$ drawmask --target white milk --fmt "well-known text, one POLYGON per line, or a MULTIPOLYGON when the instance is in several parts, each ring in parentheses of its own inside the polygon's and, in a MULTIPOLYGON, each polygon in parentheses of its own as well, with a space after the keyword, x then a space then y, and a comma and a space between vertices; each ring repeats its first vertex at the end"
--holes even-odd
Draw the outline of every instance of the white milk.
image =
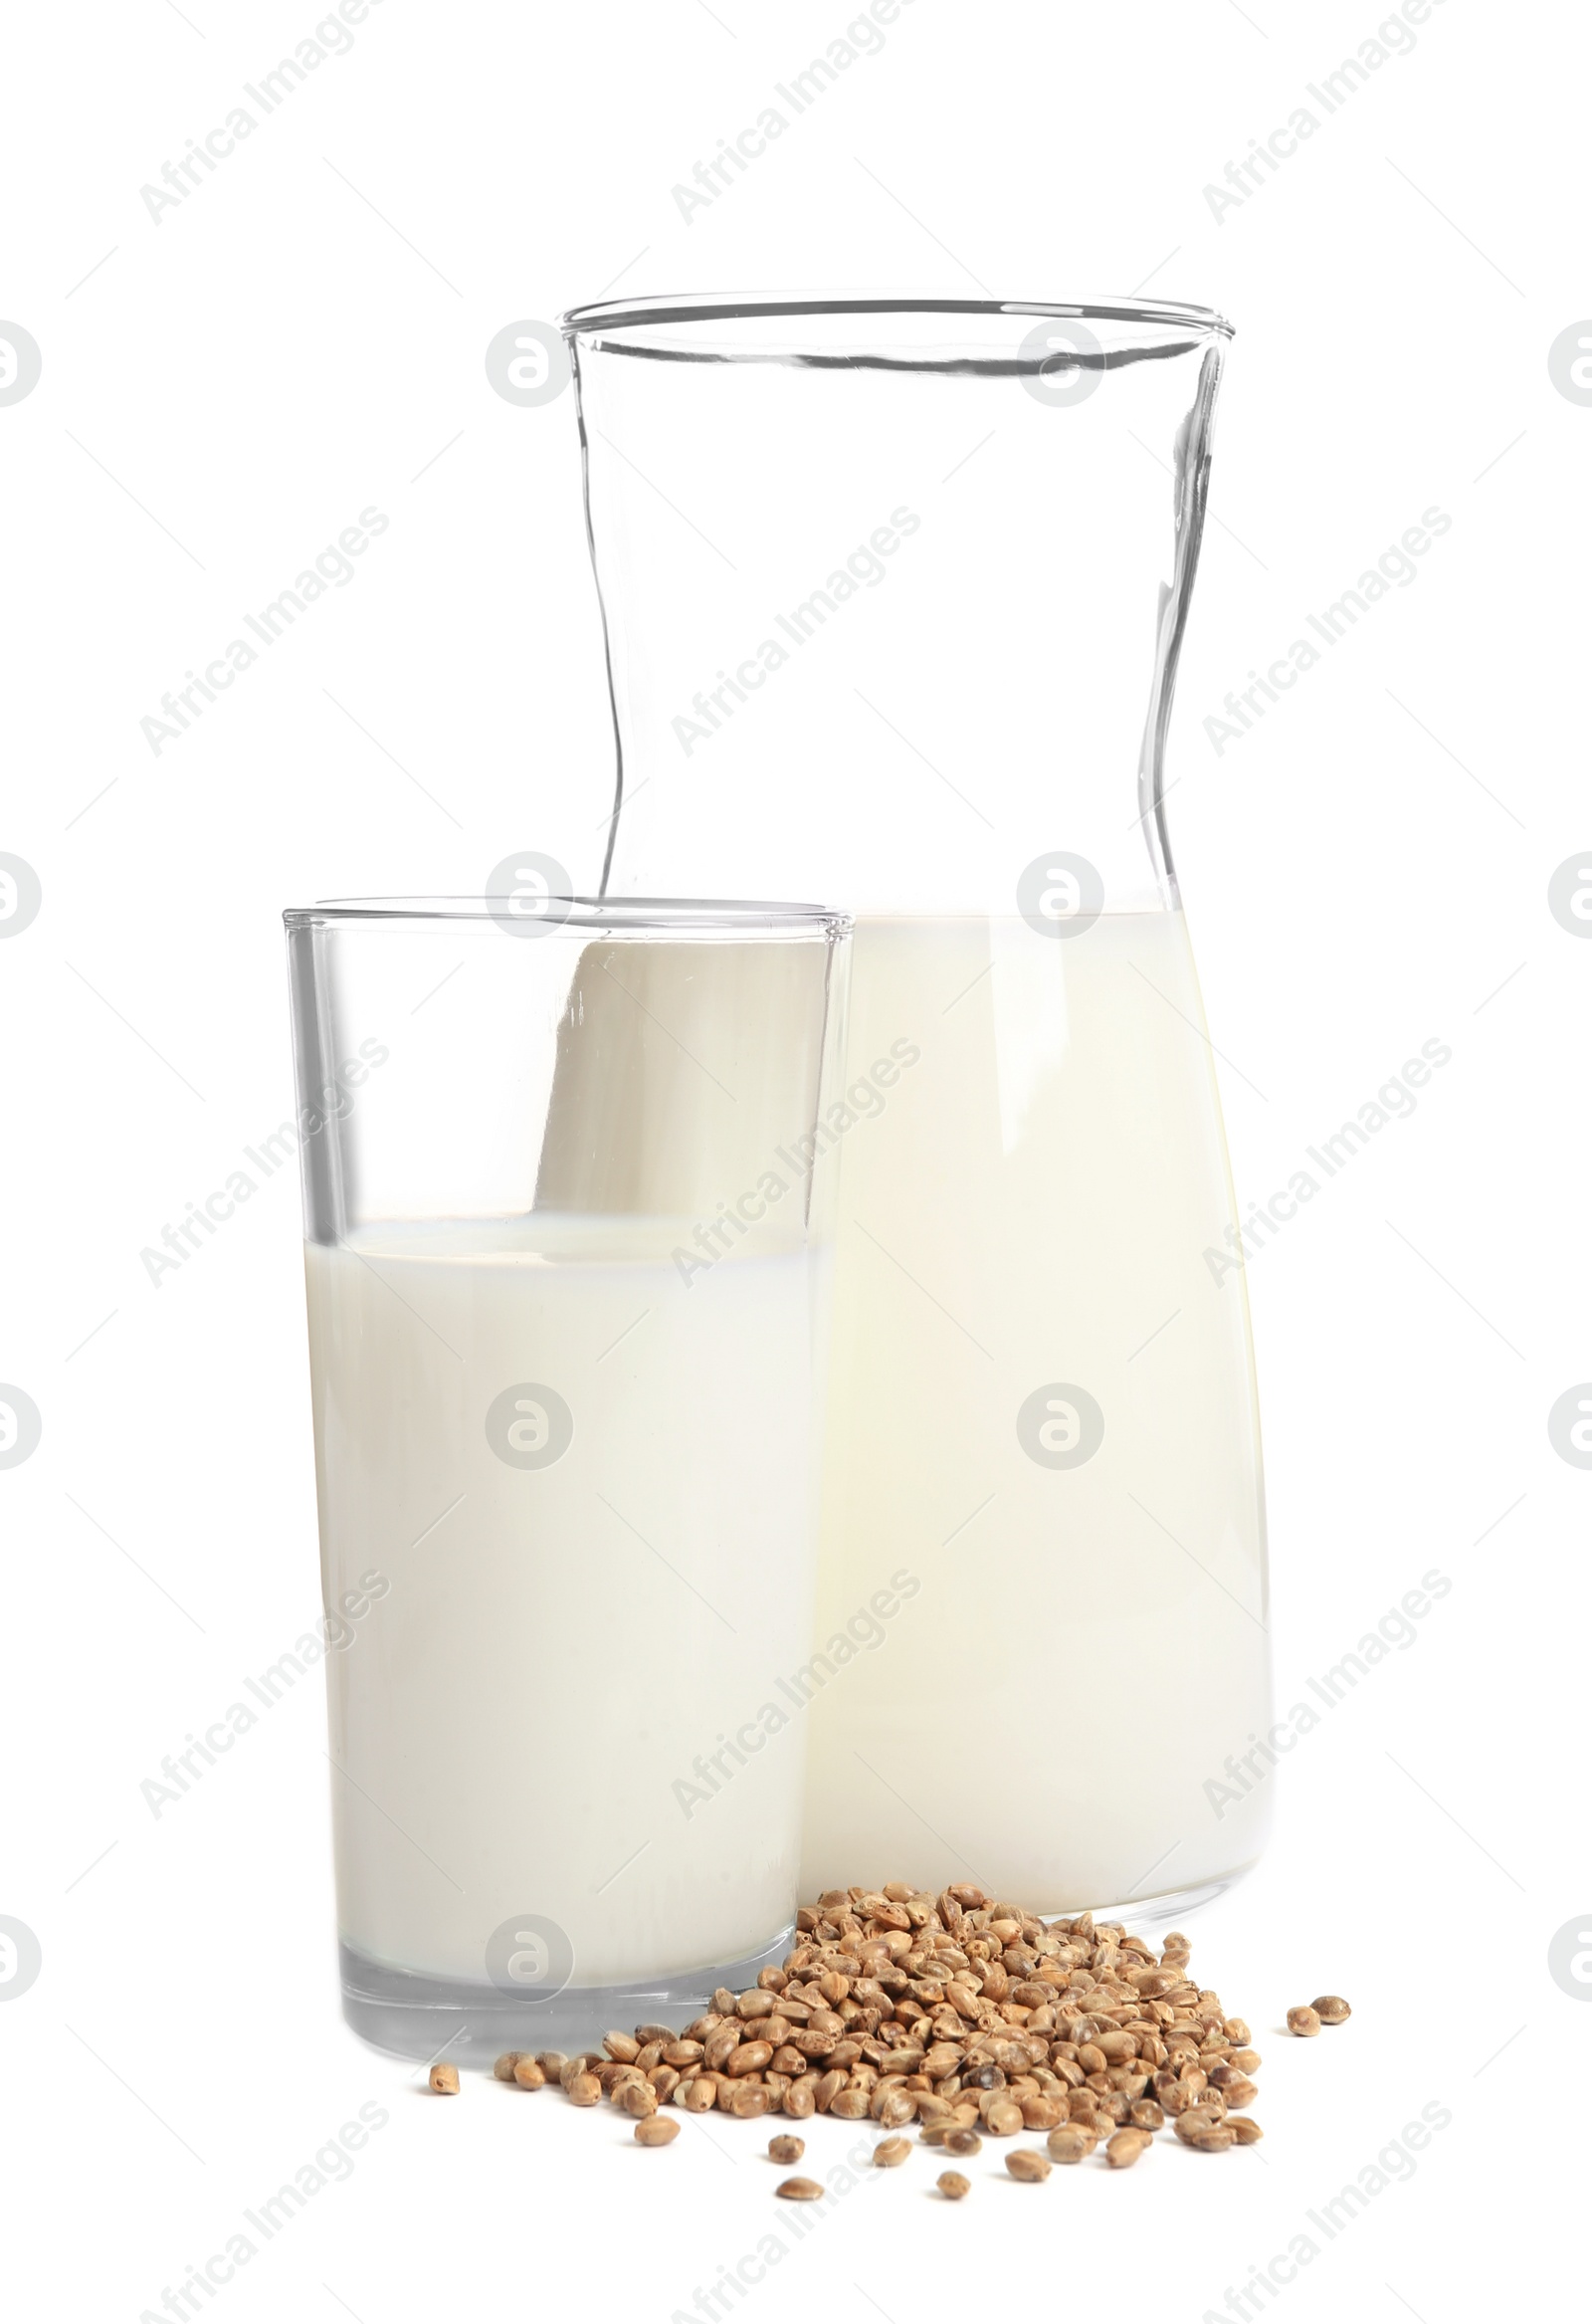
MULTIPOLYGON (((920 1586, 881 1623, 882 1639, 826 1677, 811 1706, 803 1896, 855 1881, 975 1879, 995 1894, 1055 1912, 1184 1891, 1240 1870, 1260 1851, 1269 1793, 1264 1755, 1236 1780, 1225 1764, 1265 1737, 1270 1717, 1259 1435, 1243 1275, 1209 1265, 1235 1214, 1201 1001, 1180 914, 1107 915, 1071 939, 1043 939, 1020 921, 862 921, 853 937, 850 1077, 903 1039, 922 1054, 842 1142, 818 1632, 822 1639, 903 1567, 920 1586), (1080 1466, 1041 1466, 1019 1443, 1018 1411, 1036 1389, 1082 1385, 1104 1414, 1103 1441, 1080 1466)), ((1041 1413, 1049 1444, 1066 1452, 1076 1424, 1067 1411, 1041 1413)))
MULTIPOLYGON (((344 1942, 378 1965, 483 1984, 486 1944, 506 1920, 549 1919, 574 1947, 573 1987, 632 1981, 746 1958, 788 1925, 797 1879, 802 1737, 796 1716, 762 1717, 766 1672, 797 1670, 811 1651, 814 1264, 800 1252, 727 1256, 684 1285, 670 1257, 691 1223, 535 1214, 511 1224, 371 1229, 348 1247, 306 1249, 324 1590, 329 1605, 373 1567, 391 1585, 328 1667, 338 1909, 344 1942), (510 1467, 488 1444, 487 1414, 503 1389, 529 1382, 553 1387, 573 1415, 573 1440, 549 1466, 510 1467)), ((522 1447, 556 1444, 534 1411, 510 1416, 522 1447)))

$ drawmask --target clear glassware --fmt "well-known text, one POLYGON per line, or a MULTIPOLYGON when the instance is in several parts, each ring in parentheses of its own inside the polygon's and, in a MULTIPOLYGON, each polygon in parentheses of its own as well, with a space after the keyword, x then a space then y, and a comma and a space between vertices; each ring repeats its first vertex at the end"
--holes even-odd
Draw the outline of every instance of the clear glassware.
POLYGON ((1163 744, 1205 513, 1213 409, 1231 326, 1199 308, 947 301, 680 299, 579 309, 567 317, 619 758, 604 891, 787 887, 855 914, 847 1080, 890 1053, 910 1060, 838 1151, 836 1286, 803 1891, 860 1881, 968 1879, 1036 1908, 1180 1911, 1242 1873, 1264 1844, 1272 1764, 1265 1528, 1251 1335, 1216 1082, 1166 830, 1163 744))
POLYGON ((560 900, 526 878, 491 899, 331 904, 286 914, 298 1095, 342 1982, 347 2021, 377 2045, 412 2057, 537 2047, 662 2012, 694 2015, 724 1974, 747 1982, 787 1944, 797 1899, 803 1750, 795 1710, 765 1716, 764 1670, 799 1672, 810 1653, 829 1233, 813 1139, 840 1040, 847 945, 844 917, 800 907, 560 900))

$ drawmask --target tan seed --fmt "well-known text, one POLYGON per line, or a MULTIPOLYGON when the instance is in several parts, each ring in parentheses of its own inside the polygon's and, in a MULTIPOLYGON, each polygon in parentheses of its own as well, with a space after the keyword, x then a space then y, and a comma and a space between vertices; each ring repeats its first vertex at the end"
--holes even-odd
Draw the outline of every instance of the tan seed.
POLYGON ((1134 2127, 1125 2127, 1116 2131, 1107 2141, 1105 2151, 1107 2161, 1112 2170, 1130 2167, 1151 2144, 1151 2136, 1147 2131, 1134 2127))
POLYGON ((872 2109, 875 2117, 888 2129, 896 2128, 912 2120, 915 2109, 912 2097, 905 2091, 894 2088, 885 2092, 882 2100, 878 2100, 872 2109))
POLYGON ((770 2159, 779 2164, 786 2165, 793 2164, 801 2160, 805 2152, 805 2143, 801 2138, 782 2133, 769 2141, 767 2151, 770 2159))
POLYGON ((1086 2131, 1081 2125, 1071 2124, 1052 2131, 1047 2140, 1047 2149, 1054 2162, 1065 2164, 1079 2163, 1091 2153, 1097 2142, 1092 2131, 1086 2131))
POLYGON ((641 2080, 625 2085, 620 2097, 620 2102, 624 2110, 633 2117, 646 2119, 656 2114, 659 2104, 658 2093, 647 2081, 641 2080))
POLYGON ((601 2086, 594 2073, 578 2071, 565 2086, 566 2094, 572 2103, 581 2107, 590 2107, 596 2105, 602 2095, 601 2086))
POLYGON ((634 2133, 635 2142, 647 2148, 668 2146, 679 2135, 680 2123, 674 2118, 655 2114, 637 2122, 634 2133))
POLYGON ((1330 1995, 1317 1998, 1312 2006, 1322 2024, 1337 2024, 1346 2020, 1351 2014, 1350 2005, 1340 1997, 1330 1995))
POLYGON ((964 2126, 946 2132, 942 2143, 946 2152, 961 2156, 969 2156, 981 2150, 982 2140, 978 2133, 964 2126))
POLYGON ((546 2076, 537 2059, 527 2054, 517 2056, 511 2072, 512 2081, 521 2088, 531 2089, 545 2086, 546 2076))
POLYGON ((536 2062, 541 2068, 545 2079, 550 2082, 559 2082, 566 2062, 565 2053, 550 2050, 536 2053, 536 2062))
POLYGON ((872 2160, 874 2167, 890 2169, 897 2167, 906 2160, 911 2150, 909 2141, 898 2136, 882 2140, 874 2149, 872 2160))
POLYGON ((840 2090, 832 2100, 829 2110, 832 2116, 838 2119, 852 2121, 866 2119, 870 2114, 870 2094, 866 2088, 847 2087, 840 2090))
POLYGON ((1211 2152, 1224 2151, 1238 2144, 1236 2134, 1228 2121, 1201 2123, 1189 2131, 1184 2142, 1199 2151, 1211 2152))
POLYGON ((1001 2096, 991 2105, 985 2117, 986 2128, 995 2136, 1013 2136, 1025 2127, 1021 2106, 1013 2099, 1001 2096))
POLYGON ((1016 2180, 1026 2183, 1041 2183, 1050 2176, 1052 2165, 1047 2157, 1032 2149, 1019 2149, 1009 2153, 1005 2158, 1007 2171, 1016 2180))
POLYGON ((970 2182, 964 2175, 954 2171, 947 2171, 939 2175, 936 2184, 941 2195, 948 2201, 961 2201, 970 2191, 970 2182))
POLYGON ((515 2050, 509 2050, 498 2056, 493 2067, 494 2078, 505 2083, 514 2080, 514 2070, 522 2056, 528 2054, 515 2050))
POLYGON ((618 2062, 633 2063, 637 2060, 641 2045, 637 2040, 621 2031, 615 2030, 603 2034, 603 2045, 609 2057, 618 2062))
POLYGON ((810 2118, 816 2110, 815 2087, 807 2080, 798 2080, 789 2087, 784 2095, 783 2106, 787 2116, 798 2119, 810 2118))
POLYGON ((1151 2132, 1161 2129, 1164 2125, 1166 2117, 1160 2105, 1152 2099, 1144 2098, 1136 2102, 1130 2110, 1129 2121, 1132 2126, 1151 2132))
POLYGON ((429 2080, 431 2090, 436 2094, 458 2095, 460 2086, 458 2068, 451 2063, 443 2062, 435 2065, 431 2068, 429 2080))
POLYGON ((770 2110, 770 2102, 773 2094, 760 2084, 744 2081, 738 2081, 727 2084, 730 2094, 727 2110, 737 2119, 760 2118, 770 2110))
POLYGON ((1233 2131, 1237 2145, 1246 2146, 1258 2143, 1264 2135, 1262 2129, 1250 2116, 1229 2116, 1226 2126, 1233 2131))
POLYGON ((1320 2031, 1322 2020, 1316 2009, 1310 2006, 1297 2006, 1289 2009, 1287 2015, 1288 2030, 1298 2037, 1313 2037, 1320 2031))
POLYGON ((820 2182, 804 2177, 792 2177, 780 2183, 774 2192, 778 2198, 792 2201, 807 2202, 821 2200, 826 2191, 820 2182))

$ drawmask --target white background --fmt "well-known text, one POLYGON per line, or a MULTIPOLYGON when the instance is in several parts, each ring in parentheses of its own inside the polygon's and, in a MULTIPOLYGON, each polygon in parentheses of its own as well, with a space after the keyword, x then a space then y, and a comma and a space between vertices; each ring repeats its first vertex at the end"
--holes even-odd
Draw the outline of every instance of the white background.
MULTIPOLYGON (((44 1972, 0 2010, 5 2256, 18 2314, 136 2319, 370 2100, 389 2117, 357 2161, 207 2304, 226 2320, 593 2312, 666 2317, 790 2221, 754 2125, 689 2123, 667 2155, 635 2152, 619 2119, 476 2084, 445 2105, 343 2031, 336 2007, 319 1686, 305 1686, 156 1821, 138 1787, 307 1626, 318 1606, 296 1173, 285 1170, 157 1292, 138 1253, 291 1110, 280 908, 330 894, 474 889, 511 848, 579 858, 608 786, 608 738, 569 397, 525 411, 493 393, 482 360, 494 332, 605 292, 811 288, 1067 298, 1148 292, 1222 307, 1240 327, 1218 424, 1213 513, 1170 740, 1173 842, 1204 981, 1241 1199, 1263 1198, 1431 1037, 1453 1062, 1251 1267, 1273 1523, 1278 1693, 1286 1707, 1434 1565, 1453 1589, 1277 1776, 1279 1832, 1262 1870, 1193 1926, 1196 1966, 1258 2029, 1266 2146, 1216 2162, 1161 2143, 1130 2176, 1090 2166, 1025 2191, 984 2169, 959 2211, 932 2202, 925 2159, 870 2179, 735 2307, 903 2322, 975 2301, 1194 2320, 1302 2229, 1323 2249, 1274 2301, 1288 2317, 1469 2318, 1531 2305, 1585 2183, 1581 2100, 1592 2014, 1548 1976, 1549 1939, 1592 1901, 1582 1789, 1588 1474, 1554 1454, 1548 1407, 1591 1372, 1585 1219, 1587 943, 1555 924, 1546 884, 1589 835, 1582 676, 1591 408, 1555 389, 1548 347, 1592 309, 1585 251, 1587 22, 1572 8, 1447 0, 1331 118, 1304 92, 1377 30, 1377 7, 1158 0, 1125 9, 911 0, 885 42, 690 224, 671 191, 846 27, 846 7, 664 0, 577 10, 381 0, 353 38, 156 224, 139 194, 314 27, 312 5, 93 0, 12 19, 0 163, 8 227, 0 311, 43 348, 41 383, 0 415, 6 680, 0 845, 38 870, 44 909, 0 953, 8 1132, 0 1369, 43 1412, 40 1449, 0 1479, 6 1611, 4 1911, 38 1934, 44 1972), (158 758, 138 724, 368 506, 391 518, 356 571, 158 758), (1261 726, 1217 756, 1201 724, 1435 503, 1453 529, 1261 726), (1418 2165, 1329 2244, 1305 2220, 1432 2100, 1453 2113, 1418 2165), (1220 220, 1203 189, 1304 104, 1319 131, 1220 220), (1325 1988, 1354 2000, 1352 2024, 1309 2045, 1277 2038, 1283 2008, 1325 1988)), ((1046 1705, 1013 1700, 1007 1766, 1041 1745, 1046 1705)), ((828 2168, 858 2134, 820 2124, 809 2151, 828 2168)))

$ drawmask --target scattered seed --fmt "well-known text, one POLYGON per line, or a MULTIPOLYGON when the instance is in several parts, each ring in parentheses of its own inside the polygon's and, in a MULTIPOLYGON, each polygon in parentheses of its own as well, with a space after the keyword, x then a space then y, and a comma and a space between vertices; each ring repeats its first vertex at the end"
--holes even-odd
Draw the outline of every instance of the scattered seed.
POLYGON ((637 2144, 647 2148, 667 2146, 679 2136, 680 2127, 677 2119, 656 2113, 637 2122, 633 2135, 637 2144))
POLYGON ((1139 2128, 1125 2127, 1116 2131, 1107 2141, 1105 2151, 1107 2162, 1112 2169, 1127 2168, 1134 2164, 1151 2143, 1151 2133, 1139 2128))
POLYGON ((1093 2152, 1097 2142, 1094 2134, 1075 2123, 1052 2131, 1047 2140, 1047 2149, 1053 2161, 1064 2164, 1078 2163, 1093 2152))
POLYGON ((1250 2117, 1242 2115, 1228 2117, 1228 2127, 1233 2131, 1237 2145, 1246 2146, 1257 2144, 1265 2136, 1260 2126, 1250 2117))
POLYGON ((1317 1997, 1312 2007, 1322 2024, 1337 2024, 1346 2020, 1351 2014, 1350 2005, 1340 1997, 1332 1995, 1317 1997))
POLYGON ((1046 2156, 1033 2149, 1018 2149, 1007 2154, 1005 2161, 1008 2173, 1016 2180, 1026 2183, 1041 2183, 1050 2176, 1052 2164, 1046 2156))
POLYGON ((969 2156, 980 2151, 982 2144, 982 2138, 969 2127, 959 2126, 945 2134, 943 2143, 946 2152, 962 2156, 969 2156))
POLYGON ((1288 2009, 1287 2020, 1289 2032, 1300 2037, 1313 2037, 1320 2031, 1322 2020, 1315 2007, 1308 2006, 1298 2006, 1288 2009))
POLYGON ((1200 2151, 1208 2152, 1225 2151, 1238 2143, 1236 2134, 1230 2123, 1224 2120, 1219 2122, 1199 2123, 1186 2134, 1185 2143, 1200 2151))
POLYGON ((801 2160, 805 2152, 805 2142, 799 2137, 783 2134, 770 2139, 767 2152, 771 2160, 782 2165, 793 2164, 801 2160))
POLYGON ((595 2074, 588 2072, 576 2072, 565 2086, 566 2094, 573 2104, 583 2107, 590 2107, 597 2104, 602 2094, 600 2084, 595 2074))
POLYGON ((450 2062, 435 2064, 430 2070, 429 2083, 431 2090, 436 2094, 455 2095, 459 2093, 460 2086, 458 2068, 450 2062))
POLYGON ((901 2137, 892 2137, 884 2140, 875 2147, 872 2159, 874 2167, 889 2169, 895 2168, 904 2163, 911 2151, 910 2142, 901 2137))
POLYGON ((509 2050, 501 2054, 495 2062, 493 2069, 494 2077, 501 2082, 508 2082, 514 2080, 514 2071, 523 2053, 516 2050, 509 2050))
POLYGON ((947 2171, 939 2175, 936 2185, 942 2196, 948 2201, 961 2201, 970 2191, 970 2182, 964 2175, 954 2171, 947 2171))
POLYGON ((536 2059, 528 2054, 517 2054, 511 2072, 511 2079, 517 2086, 527 2089, 542 2087, 546 2080, 545 2073, 536 2059))
POLYGON ((781 2182, 774 2192, 776 2197, 791 2201, 808 2202, 822 2199, 826 2192, 821 2182, 805 2177, 792 2177, 781 2182))

